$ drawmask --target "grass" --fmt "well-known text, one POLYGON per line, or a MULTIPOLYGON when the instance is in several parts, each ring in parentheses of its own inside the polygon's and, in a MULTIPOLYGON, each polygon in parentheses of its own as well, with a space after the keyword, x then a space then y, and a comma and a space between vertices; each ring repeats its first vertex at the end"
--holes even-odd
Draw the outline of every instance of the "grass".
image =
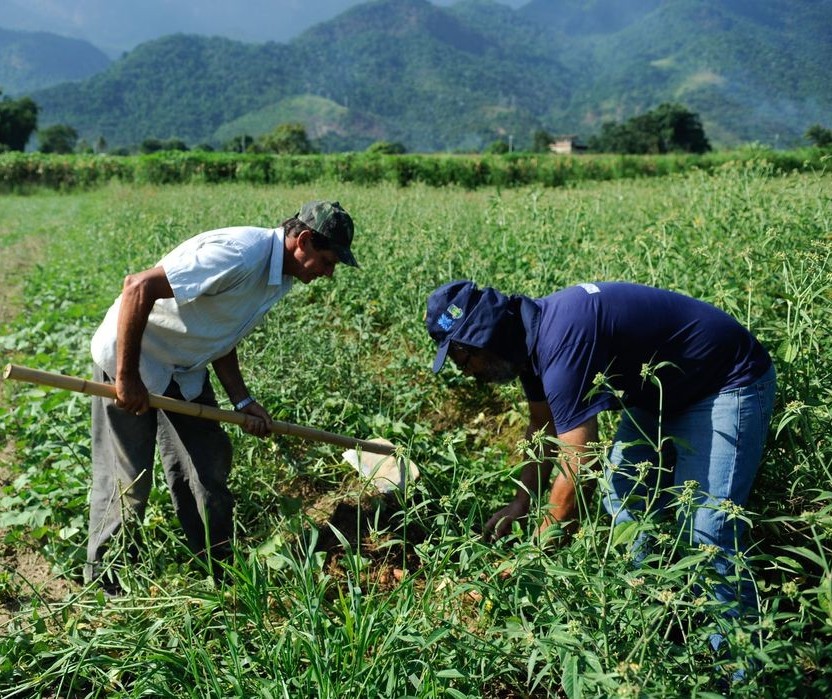
MULTIPOLYGON (((260 441, 232 430, 236 459, 231 485, 238 498, 233 584, 218 589, 185 549, 159 474, 144 524, 143 559, 126 576, 130 594, 114 602, 78 583, 84 548, 89 464, 89 403, 84 397, 22 385, 3 385, 0 442, 4 441, 0 517, 6 562, 20 551, 37 551, 61 579, 74 581, 73 592, 54 600, 9 564, 0 570, 0 596, 6 619, 0 639, 0 685, 4 696, 366 697, 706 696, 719 690, 720 661, 708 654, 706 640, 721 618, 697 588, 707 569, 708 551, 689 550, 668 531, 647 566, 635 570, 626 549, 635 532, 611 528, 596 495, 585 500, 580 531, 558 550, 541 550, 522 529, 496 547, 479 536, 482 523, 514 493, 514 478, 535 444, 522 443, 525 406, 518 386, 478 388, 453 371, 431 374, 431 345, 422 323, 426 295, 438 284, 461 276, 511 292, 540 296, 569 283, 600 279, 626 279, 671 288, 713 302, 747 324, 774 354, 781 383, 765 460, 747 512, 754 544, 747 564, 757 577, 763 614, 757 623, 728 630, 737 661, 760 663, 762 676, 734 689, 737 696, 823 696, 832 684, 832 490, 830 314, 832 293, 829 177, 823 174, 777 175, 764 165, 736 164, 715 173, 513 190, 341 185, 329 183, 288 188, 242 185, 118 186, 73 194, 40 193, 0 198, 0 252, 16 256, 22 240, 39 241, 15 274, 24 277, 17 311, 3 313, 3 360, 89 376, 88 341, 127 273, 150 266, 175 243, 199 231, 226 225, 275 225, 308 198, 338 198, 356 217, 358 270, 338 270, 334 279, 294 289, 240 347, 241 365, 254 394, 280 419, 361 437, 386 436, 419 464, 423 477, 397 498, 372 496, 332 447, 286 439, 260 441)), ((602 440, 613 435, 615 415, 602 419, 602 440)))

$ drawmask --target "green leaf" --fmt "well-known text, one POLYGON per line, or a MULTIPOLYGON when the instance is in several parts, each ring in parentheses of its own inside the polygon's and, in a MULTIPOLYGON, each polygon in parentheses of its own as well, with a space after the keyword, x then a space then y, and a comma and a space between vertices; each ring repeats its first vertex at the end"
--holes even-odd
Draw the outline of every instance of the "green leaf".
POLYGON ((634 540, 638 533, 638 522, 630 520, 616 524, 613 531, 612 545, 617 547, 622 545, 629 546, 634 540))
POLYGON ((564 660, 561 681, 562 688, 570 699, 579 699, 582 695, 581 677, 579 671, 579 657, 569 652, 564 660))
POLYGON ((798 354, 798 348, 787 339, 778 346, 777 355, 784 363, 789 364, 793 363, 798 354))
POLYGON ((59 530, 58 534, 59 538, 63 540, 67 540, 75 536, 80 530, 79 528, 71 526, 67 527, 63 527, 59 530))
POLYGON ((805 547, 782 546, 782 549, 803 557, 815 563, 823 569, 827 570, 828 564, 824 559, 816 553, 805 547))
POLYGON ((465 675, 455 669, 447 669, 445 670, 441 670, 435 674, 439 677, 449 679, 461 679, 465 677, 465 675))

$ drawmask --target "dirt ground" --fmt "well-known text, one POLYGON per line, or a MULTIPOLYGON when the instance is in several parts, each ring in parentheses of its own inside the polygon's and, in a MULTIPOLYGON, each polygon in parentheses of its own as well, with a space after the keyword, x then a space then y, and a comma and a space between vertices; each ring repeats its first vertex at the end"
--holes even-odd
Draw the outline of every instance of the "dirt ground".
MULTIPOLYGON (((5 581, 0 587, 0 634, 5 634, 8 623, 19 611, 37 602, 41 606, 51 607, 61 602, 71 593, 78 591, 78 586, 72 582, 53 573, 51 565, 35 547, 18 544, 6 544, 6 531, 0 528, 0 580, 5 581)), ((12 486, 14 474, 10 466, 14 459, 14 445, 6 443, 0 451, 0 488, 4 489, 12 486)), ((44 615, 43 608, 40 616, 44 615)))
POLYGON ((0 325, 13 319, 22 308, 22 285, 25 271, 36 263, 39 252, 39 245, 37 241, 29 238, 25 238, 17 243, 2 248, 2 255, 0 255, 0 325))

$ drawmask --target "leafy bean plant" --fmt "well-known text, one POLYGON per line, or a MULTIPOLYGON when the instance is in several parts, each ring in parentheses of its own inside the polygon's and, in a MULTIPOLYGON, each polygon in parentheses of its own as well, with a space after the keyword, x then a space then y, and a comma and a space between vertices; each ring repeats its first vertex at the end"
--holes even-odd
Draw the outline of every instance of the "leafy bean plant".
MULTIPOLYGON (((1 315, 4 360, 89 376, 88 341, 128 273, 152 266, 174 244, 202 230, 229 225, 276 226, 309 198, 337 198, 355 217, 358 270, 338 269, 333 279, 294 288, 238 350, 251 389, 276 418, 361 437, 386 436, 421 467, 422 477, 394 496, 380 496, 361 481, 333 447, 285 438, 260 441, 231 429, 236 458, 231 485, 237 497, 235 556, 219 585, 185 548, 159 473, 145 520, 140 560, 122 572, 128 593, 116 601, 81 583, 89 474, 88 399, 23 385, 2 385, 1 458, 0 680, 3 696, 347 697, 706 696, 723 691, 734 662, 750 668, 748 679, 730 688, 736 696, 797 696, 829 690, 832 647, 832 479, 830 475, 830 219, 829 177, 824 172, 782 175, 762 161, 727 163, 714 171, 548 188, 479 189, 348 185, 332 180, 291 187, 245 185, 109 186, 77 194, 38 193, 0 198, 0 235, 0 252, 17 251, 26 239, 38 242, 13 273, 23 281, 14 311, 1 315), (760 617, 727 625, 708 593, 711 551, 688 547, 672 526, 649 517, 637 524, 612 526, 600 503, 604 477, 588 470, 578 531, 541 542, 532 536, 542 508, 501 543, 490 542, 481 534, 484 521, 513 495, 519 470, 539 445, 523 442, 525 406, 518 387, 478 387, 451 368, 431 374, 432 345, 422 325, 426 296, 434 287, 457 277, 534 297, 580 281, 624 279, 675 289, 721 306, 751 328, 772 352, 780 380, 766 456, 748 509, 731 513, 750 522, 752 548, 739 567, 757 578, 760 617), (630 545, 643 530, 652 534, 654 545, 642 565, 634 566, 630 545), (706 641, 715 628, 724 631, 732 656, 714 657, 706 641), (44 563, 44 577, 34 580, 16 562, 34 554, 44 563), (56 596, 41 583, 58 575, 70 591, 56 596)), ((602 467, 618 417, 604 415, 596 462, 602 467)))

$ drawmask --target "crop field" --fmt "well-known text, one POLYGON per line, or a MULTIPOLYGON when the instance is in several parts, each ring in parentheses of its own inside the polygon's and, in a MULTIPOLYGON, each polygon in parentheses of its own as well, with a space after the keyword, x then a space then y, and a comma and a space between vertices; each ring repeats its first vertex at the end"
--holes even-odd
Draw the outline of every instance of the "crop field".
MULTIPOLYGON (((151 266, 176 243, 204 230, 233 225, 276 226, 309 198, 338 199, 355 217, 357 270, 339 267, 333 279, 294 288, 239 347, 241 366, 251 390, 277 419, 362 438, 385 436, 420 467, 422 476, 399 494, 380 496, 343 461, 340 448, 287 437, 260 440, 229 426, 236 453, 231 487, 237 498, 235 554, 226 585, 218 587, 186 548, 159 469, 144 522, 141 559, 126 572, 126 595, 113 600, 81 582, 90 476, 90 401, 86 396, 9 381, 0 386, 0 696, 9 697, 453 697, 719 697, 736 663, 755 669, 731 696, 829 697, 832 683, 832 180, 824 171, 780 175, 764 162, 746 162, 704 172, 558 187, 476 188, 344 184, 326 180, 292 187, 235 183, 170 185, 110 184, 75 194, 38 190, 0 197, 0 343, 4 361, 90 378, 89 339, 129 273, 151 266), (634 532, 611 527, 597 492, 582 503, 580 530, 543 548, 530 535, 534 521, 495 545, 481 537, 482 523, 513 496, 518 471, 540 445, 523 441, 527 408, 519 385, 480 386, 451 367, 432 375, 433 346, 423 324, 426 297, 434 287, 458 277, 536 297, 577 282, 621 279, 670 288, 717 304, 749 327, 772 352, 778 374, 778 393, 764 461, 747 509, 734 514, 751 522, 749 554, 740 561, 756 578, 761 615, 727 630, 733 657, 714 657, 706 641, 724 619, 697 583, 708 571, 708 553, 665 535, 646 564, 635 569, 627 551, 634 532)), ((614 435, 616 414, 606 414, 601 425, 604 443, 614 435)))

